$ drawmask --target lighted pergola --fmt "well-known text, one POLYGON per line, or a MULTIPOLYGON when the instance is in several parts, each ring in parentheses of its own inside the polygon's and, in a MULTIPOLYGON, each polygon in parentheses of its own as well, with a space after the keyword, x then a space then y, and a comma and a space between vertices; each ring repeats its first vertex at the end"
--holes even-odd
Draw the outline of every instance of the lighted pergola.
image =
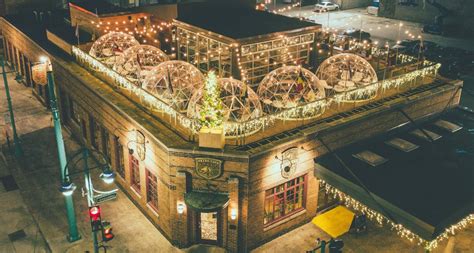
POLYGON ((357 55, 348 53, 341 53, 328 58, 319 66, 316 72, 316 76, 321 80, 325 82, 325 85, 337 95, 339 93, 343 93, 346 95, 344 100, 353 101, 367 100, 373 98, 376 94, 376 90, 370 85, 378 81, 376 73, 374 69, 367 60, 357 55))
POLYGON ((119 32, 111 32, 102 36, 95 41, 92 46, 89 52, 90 55, 104 63, 109 66, 113 66, 119 57, 123 54, 125 50, 131 47, 139 45, 139 42, 131 35, 125 33, 119 32))
MULTIPOLYGON (((248 125, 245 129, 239 129, 236 123, 242 123, 260 117, 262 114, 262 108, 258 96, 250 87, 239 80, 231 78, 222 78, 218 80, 217 84, 220 90, 220 98, 222 102, 224 110, 224 126, 226 129, 226 135, 231 136, 250 135, 257 131, 261 128, 261 124, 252 124, 252 126, 248 125)), ((198 90, 191 98, 187 112, 189 118, 200 118, 200 110, 202 106, 203 90, 198 90)))
POLYGON ((188 105, 193 94, 200 90, 204 83, 204 77, 198 69, 192 65, 183 61, 172 60, 161 63, 150 71, 143 81, 142 87, 153 95, 157 97, 179 112, 185 113, 188 107, 188 105))
POLYGON ((138 84, 148 75, 153 68, 157 66, 161 63, 170 59, 164 52, 157 48, 153 46, 149 45, 136 45, 125 50, 122 54, 118 56, 113 68, 117 72, 131 81, 138 84))
MULTIPOLYGON (((289 109, 293 108, 319 100, 325 97, 325 92, 324 88, 320 83, 317 77, 310 71, 302 67, 296 66, 286 66, 277 69, 267 74, 259 85, 257 93, 263 106, 263 111, 268 114, 274 114, 276 115, 289 109)), ((281 115, 280 118, 293 119, 315 118, 324 112, 324 106, 319 110, 315 110, 289 115, 281 115)))

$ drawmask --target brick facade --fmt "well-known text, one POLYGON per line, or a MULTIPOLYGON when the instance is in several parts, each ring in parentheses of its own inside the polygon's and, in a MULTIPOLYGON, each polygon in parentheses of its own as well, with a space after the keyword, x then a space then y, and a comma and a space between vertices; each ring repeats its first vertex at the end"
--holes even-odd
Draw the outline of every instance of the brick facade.
MULTIPOLYGON (((314 158, 327 152, 318 139, 322 138, 333 149, 379 134, 408 121, 402 114, 388 105, 365 113, 361 113, 334 123, 323 123, 312 129, 301 131, 278 142, 268 144, 258 150, 240 151, 229 145, 222 151, 199 149, 196 143, 180 136, 160 119, 151 114, 82 67, 47 44, 39 45, 3 18, 0 21, 0 27, 4 36, 5 53, 9 62, 25 75, 39 56, 47 55, 52 61, 63 121, 75 137, 92 149, 105 150, 104 141, 94 148, 90 138, 92 134, 91 119, 105 130, 93 133, 100 138, 108 137, 112 168, 118 169, 120 158, 125 166, 124 178, 119 175, 116 181, 128 196, 169 240, 178 247, 188 247, 199 242, 197 227, 198 214, 185 205, 185 194, 194 190, 210 190, 228 194, 229 204, 217 212, 219 237, 218 244, 231 252, 246 252, 274 238, 311 220, 317 214, 319 185, 318 179, 313 174, 314 158), (302 175, 306 175, 304 209, 267 226, 263 225, 265 191, 302 175), (216 179, 207 180, 196 173, 196 158, 204 157, 222 160, 222 172, 216 179), (282 176, 279 157, 286 149, 296 147, 298 151, 296 171, 289 179, 282 176), (146 202, 146 169, 158 177, 158 206, 152 209, 146 202), (138 191, 131 187, 129 152, 138 160, 139 176, 142 187, 138 191), (145 136, 144 144, 137 141, 137 131, 145 136), (117 152, 116 137, 121 145, 122 152, 117 152), (72 103, 76 106, 76 115, 72 115, 72 103), (144 148, 145 154, 140 158, 139 149, 144 148), (178 213, 179 206, 184 208, 183 213, 178 213), (79 118, 78 123, 72 118, 79 118), (116 157, 120 153, 124 157, 116 157)), ((458 104, 460 96, 460 83, 450 82, 397 102, 397 106, 413 118, 419 120, 458 104)))

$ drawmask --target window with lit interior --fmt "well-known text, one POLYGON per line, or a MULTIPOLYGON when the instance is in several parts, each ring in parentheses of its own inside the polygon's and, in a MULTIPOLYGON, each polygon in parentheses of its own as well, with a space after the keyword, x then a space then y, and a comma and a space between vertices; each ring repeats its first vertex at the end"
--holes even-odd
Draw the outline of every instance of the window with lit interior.
POLYGON ((156 211, 158 210, 158 194, 157 190, 158 184, 157 176, 156 176, 147 169, 146 172, 146 190, 147 194, 146 196, 147 200, 147 204, 156 211))
POLYGON ((131 184, 132 188, 139 194, 141 189, 140 178, 139 161, 132 155, 129 156, 130 168, 130 172, 131 178, 130 176, 131 184))
POLYGON ((124 158, 123 147, 121 143, 120 142, 119 137, 115 136, 114 135, 115 154, 115 165, 117 173, 122 179, 125 179, 125 167, 124 158))
POLYGON ((264 225, 268 225, 280 220, 292 214, 305 208, 306 188, 306 175, 304 175, 288 181, 285 183, 272 188, 265 191, 264 216, 264 225))

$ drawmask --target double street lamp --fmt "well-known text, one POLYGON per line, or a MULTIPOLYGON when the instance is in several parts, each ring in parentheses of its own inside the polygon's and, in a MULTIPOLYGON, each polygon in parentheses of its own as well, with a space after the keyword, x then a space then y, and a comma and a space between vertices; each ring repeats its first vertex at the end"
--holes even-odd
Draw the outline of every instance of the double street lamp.
MULTIPOLYGON (((65 182, 64 172, 67 164, 65 148, 62 133, 62 128, 59 115, 59 110, 57 105, 57 101, 55 93, 55 87, 53 75, 52 70, 52 65, 50 61, 46 56, 41 56, 39 64, 45 64, 46 74, 50 104, 53 119, 55 136, 58 151, 58 155, 60 168, 61 182, 65 182)), ((65 201, 66 209, 69 231, 67 238, 69 242, 73 242, 82 239, 78 231, 73 202, 72 193, 65 196, 65 201)), ((74 185, 70 185, 71 189, 74 188, 74 185)))
MULTIPOLYGON (((59 190, 65 196, 71 196, 77 187, 74 183, 71 182, 70 177, 83 172, 85 179, 85 184, 87 191, 87 198, 89 207, 95 205, 94 196, 94 190, 91 179, 90 175, 90 171, 94 169, 98 169, 103 170, 99 177, 107 184, 113 184, 115 177, 115 173, 111 170, 106 158, 101 152, 95 151, 102 159, 104 163, 100 163, 96 166, 90 168, 88 162, 90 150, 86 148, 81 148, 78 152, 73 155, 66 165, 65 170, 61 173, 63 173, 62 178, 65 178, 62 182, 59 190), (69 169, 75 166, 79 161, 83 161, 84 165, 83 170, 78 172, 69 173, 69 169), (80 159, 76 159, 81 155, 83 156, 80 159)), ((116 190, 110 191, 115 192, 116 190)))
MULTIPOLYGON (((90 155, 91 150, 86 148, 82 148, 73 155, 66 165, 62 176, 63 180, 59 189, 65 197, 71 196, 77 187, 71 180, 71 176, 82 173, 84 174, 86 193, 89 210, 93 210, 95 213, 99 212, 98 216, 100 216, 100 208, 96 204, 95 193, 99 193, 101 196, 113 194, 118 190, 116 189, 109 191, 99 191, 94 189, 90 174, 92 169, 101 169, 100 179, 107 184, 111 184, 114 182, 115 174, 110 168, 106 158, 101 152, 94 151, 101 160, 101 162, 95 159, 96 157, 90 155), (69 173, 69 169, 76 168, 77 164, 82 161, 83 165, 83 169, 76 172, 69 173), (92 167, 89 166, 89 160, 90 158, 94 159, 97 165, 92 167)), ((92 228, 94 252, 97 253, 99 249, 97 231, 99 231, 102 225, 102 222, 99 217, 98 225, 97 223, 92 223, 92 228)))
MULTIPOLYGON (((100 193, 103 196, 116 194, 117 189, 105 192, 94 190, 90 175, 90 170, 98 168, 102 170, 100 177, 105 183, 109 184, 113 183, 115 175, 111 170, 104 155, 98 152, 103 161, 102 164, 96 160, 98 166, 94 167, 89 167, 88 160, 90 151, 86 148, 81 148, 81 150, 72 156, 71 160, 67 161, 63 136, 58 105, 55 93, 55 86, 52 69, 52 65, 50 61, 47 57, 44 56, 40 58, 40 64, 45 64, 48 89, 50 101, 50 106, 53 118, 55 137, 58 150, 58 155, 60 167, 61 183, 60 190, 64 196, 66 207, 69 230, 69 232, 67 237, 70 242, 78 241, 81 237, 78 231, 72 195, 77 186, 70 181, 70 176, 76 174, 83 172, 85 179, 85 186, 87 190, 87 196, 89 211, 95 206, 94 192, 100 193), (74 168, 81 159, 84 164, 83 170, 72 174, 68 172, 70 168, 74 168), (80 154, 82 154, 82 158, 78 159, 80 154)), ((98 249, 97 230, 93 228, 94 252, 97 253, 98 249)), ((90 156, 94 159, 96 157, 90 156)))

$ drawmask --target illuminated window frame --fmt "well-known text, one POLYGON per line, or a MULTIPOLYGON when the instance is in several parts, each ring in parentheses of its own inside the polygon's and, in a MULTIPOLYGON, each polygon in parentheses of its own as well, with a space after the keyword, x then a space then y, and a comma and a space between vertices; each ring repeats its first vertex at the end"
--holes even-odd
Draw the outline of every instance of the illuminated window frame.
POLYGON ((307 175, 302 175, 277 186, 266 190, 265 195, 263 219, 264 226, 268 226, 275 223, 295 213, 305 209, 306 201, 307 175), (277 206, 279 210, 276 210, 277 206))
POLYGON ((119 137, 115 136, 114 137, 115 157, 115 167, 118 175, 123 179, 125 179, 125 169, 124 156, 123 147, 121 143, 120 142, 119 137))
POLYGON ((156 211, 158 210, 158 181, 157 176, 152 173, 147 169, 146 170, 146 200, 148 205, 156 211))
POLYGON ((311 46, 314 41, 314 34, 311 33, 295 36, 289 38, 272 40, 241 46, 242 57, 240 59, 241 66, 245 76, 246 83, 254 87, 259 84, 264 77, 273 70, 286 65, 303 65, 304 63, 308 64, 310 59, 311 46), (281 52, 282 49, 286 52, 281 52))
POLYGON ((178 26, 176 32, 177 40, 177 51, 178 59, 191 63, 204 73, 211 69, 219 70, 217 74, 221 77, 228 77, 232 76, 232 50, 230 45, 200 34, 178 26), (215 47, 212 45, 218 45, 215 47))
POLYGON ((132 155, 129 155, 129 159, 130 177, 130 183, 132 188, 139 194, 141 189, 140 175, 139 160, 132 155))

